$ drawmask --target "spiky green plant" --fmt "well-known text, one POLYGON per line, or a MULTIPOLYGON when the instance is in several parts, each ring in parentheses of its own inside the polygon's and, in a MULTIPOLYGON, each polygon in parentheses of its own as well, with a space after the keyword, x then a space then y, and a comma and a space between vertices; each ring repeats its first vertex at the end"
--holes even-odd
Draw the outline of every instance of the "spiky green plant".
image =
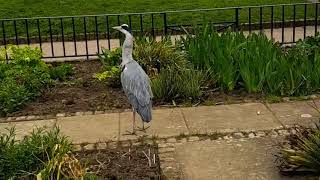
POLYGON ((275 46, 273 42, 266 37, 266 36, 261 34, 257 35, 258 34, 253 34, 248 36, 246 42, 240 45, 238 54, 234 54, 238 57, 239 67, 239 71, 241 78, 241 82, 245 88, 249 93, 253 93, 262 92, 265 84, 266 84, 266 79, 270 78, 267 76, 271 76, 274 74, 267 72, 267 64, 272 63, 279 61, 281 57, 281 50, 279 47, 275 46))
POLYGON ((168 101, 176 99, 184 99, 184 100, 189 98, 194 99, 198 99, 202 94, 203 89, 207 85, 206 82, 208 82, 208 74, 204 72, 192 69, 187 69, 184 71, 177 72, 176 70, 168 68, 170 69, 163 69, 159 75, 151 80, 151 85, 155 100, 159 100, 168 101))
POLYGON ((278 165, 280 172, 286 175, 291 174, 309 174, 311 173, 320 174, 320 129, 318 125, 315 129, 309 129, 302 127, 298 127, 294 129, 298 132, 296 134, 292 134, 287 137, 288 142, 284 145, 281 145, 281 149, 279 155, 277 156, 279 165, 278 165))
POLYGON ((164 69, 173 68, 177 70, 183 70, 188 67, 185 52, 181 51, 172 43, 170 39, 165 38, 158 41, 152 38, 142 37, 137 37, 134 42, 134 48, 133 55, 135 60, 139 63, 149 76, 154 76, 160 73, 161 70, 164 69))
POLYGON ((239 76, 238 75, 238 64, 236 55, 238 50, 238 46, 245 41, 245 36, 241 33, 234 32, 228 31, 224 33, 220 34, 214 31, 209 25, 203 28, 196 28, 195 35, 189 35, 185 38, 181 39, 188 56, 188 60, 197 68, 204 70, 209 70, 216 75, 218 83, 222 90, 227 90, 229 91, 234 89, 239 76))
POLYGON ((5 179, 23 177, 29 177, 37 174, 41 169, 45 168, 48 161, 55 158, 58 154, 62 156, 72 150, 72 146, 70 141, 66 137, 61 135, 59 129, 55 128, 50 131, 46 131, 43 129, 38 129, 34 130, 31 134, 25 137, 21 140, 16 140, 15 129, 13 128, 8 130, 8 133, 4 133, 0 135, 0 177, 3 177, 5 179))

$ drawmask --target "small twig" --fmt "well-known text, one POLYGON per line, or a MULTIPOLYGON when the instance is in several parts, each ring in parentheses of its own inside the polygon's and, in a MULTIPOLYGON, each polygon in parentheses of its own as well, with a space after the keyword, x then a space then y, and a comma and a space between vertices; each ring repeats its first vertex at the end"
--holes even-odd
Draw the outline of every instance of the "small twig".
POLYGON ((120 167, 122 166, 116 163, 115 164, 120 167))
POLYGON ((147 154, 143 151, 142 151, 147 158, 148 159, 149 167, 151 167, 151 161, 147 154))
POLYGON ((201 102, 200 100, 199 102, 198 102, 192 106, 194 107, 198 106, 201 102))
POLYGON ((126 156, 128 154, 130 154, 130 148, 129 151, 122 155, 121 157, 126 156))
POLYGON ((101 162, 97 159, 96 160, 99 164, 99 166, 103 166, 105 163, 104 161, 103 163, 101 162))
POLYGON ((154 153, 153 156, 153 163, 156 164, 156 158, 155 160, 156 157, 154 153))

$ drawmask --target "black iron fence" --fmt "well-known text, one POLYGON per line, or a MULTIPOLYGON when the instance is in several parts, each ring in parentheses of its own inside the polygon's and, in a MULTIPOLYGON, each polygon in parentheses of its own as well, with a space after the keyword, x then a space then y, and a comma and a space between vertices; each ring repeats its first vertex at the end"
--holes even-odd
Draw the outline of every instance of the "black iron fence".
POLYGON ((319 3, 300 3, 298 4, 285 4, 256 6, 234 7, 207 9, 156 12, 94 15, 74 16, 48 17, 23 18, 7 19, 0 19, 0 46, 4 46, 8 44, 23 45, 28 45, 40 48, 44 54, 43 58, 91 57, 101 53, 101 48, 111 49, 117 47, 121 44, 123 38, 120 33, 112 29, 113 26, 120 25, 125 23, 132 27, 134 35, 144 35, 156 37, 161 36, 172 36, 184 34, 188 31, 190 32, 195 25, 200 26, 207 23, 213 24, 217 31, 222 31, 228 27, 236 31, 245 31, 249 33, 256 32, 261 32, 281 43, 294 43, 299 39, 314 35, 318 32, 318 15, 319 3))

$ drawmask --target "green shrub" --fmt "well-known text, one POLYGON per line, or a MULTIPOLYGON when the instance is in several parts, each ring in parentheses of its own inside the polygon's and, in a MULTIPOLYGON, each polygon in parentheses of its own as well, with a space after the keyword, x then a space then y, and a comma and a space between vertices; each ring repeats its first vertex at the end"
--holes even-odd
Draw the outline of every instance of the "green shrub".
POLYGON ((26 102, 29 100, 30 94, 25 86, 16 84, 15 80, 8 78, 7 79, 0 82, 0 88, 1 86, 0 93, 0 112, 4 113, 11 112, 15 111, 20 107, 26 102))
MULTIPOLYGON (((20 48, 16 46, 8 46, 6 51, 3 47, 0 51, 3 52, 0 54, 0 73, 0 113, 4 114, 18 110, 21 107, 28 101, 31 100, 40 95, 42 89, 52 84, 52 79, 50 78, 49 69, 47 65, 41 60, 41 51, 38 49, 32 49, 29 47, 24 47, 20 48), (7 52, 12 60, 7 65, 4 60, 5 53, 2 53, 7 52)), ((59 67, 55 70, 51 71, 55 78, 64 78, 70 74, 70 67, 66 65, 65 66, 59 67)))
POLYGON ((69 64, 62 64, 60 65, 55 67, 51 67, 49 72, 50 76, 50 78, 54 80, 65 81, 68 77, 72 75, 74 70, 73 71, 73 66, 69 64))
MULTIPOLYGON (((267 68, 266 68, 269 63, 275 63, 283 60, 282 55, 281 49, 277 46, 270 40, 264 35, 251 34, 253 35, 248 36, 245 42, 240 45, 238 50, 236 50, 235 57, 238 57, 239 68, 240 82, 249 93, 253 93, 262 92, 266 84, 266 79, 271 79, 267 76, 272 76, 272 73, 267 72, 267 68)), ((268 82, 272 83, 271 81, 268 82)))
POLYGON ((187 69, 184 71, 177 71, 174 69, 167 68, 169 69, 163 69, 158 76, 152 79, 151 84, 152 90, 155 100, 168 101, 176 99, 182 99, 184 100, 189 98, 194 100, 199 98, 202 94, 202 89, 205 88, 207 79, 207 74, 201 71, 191 69, 187 69))
MULTIPOLYGON (((179 71, 183 71, 188 66, 187 61, 183 52, 178 49, 168 40, 164 39, 160 41, 157 41, 144 37, 140 38, 136 38, 134 46, 133 57, 141 66, 146 72, 150 77, 157 76, 161 69, 166 69, 170 68, 179 71)), ((103 54, 98 56, 100 60, 104 66, 105 72, 95 74, 93 77, 101 81, 106 80, 109 86, 116 87, 121 87, 120 76, 121 72, 119 66, 121 62, 122 51, 120 47, 112 51, 106 49, 102 49, 103 54)))
POLYGON ((117 66, 112 66, 114 67, 110 67, 110 69, 105 71, 101 73, 95 73, 93 77, 98 80, 101 81, 107 80, 107 84, 112 87, 119 87, 121 86, 121 82, 120 77, 121 71, 119 67, 117 66))
POLYGON ((73 149, 70 141, 65 136, 61 136, 58 128, 54 128, 53 130, 49 131, 45 131, 42 129, 38 129, 34 130, 31 134, 18 141, 16 138, 14 129, 10 129, 8 134, 2 133, 0 136, 0 176, 6 179, 13 178, 32 176, 37 175, 41 170, 46 168, 46 162, 52 159, 58 155, 64 155, 73 149))
POLYGON ((187 62, 185 53, 181 51, 174 45, 173 45, 171 41, 165 38, 159 41, 157 41, 151 38, 142 37, 140 38, 136 38, 135 41, 133 54, 134 58, 141 66, 146 72, 150 77, 157 75, 163 69, 173 68, 177 70, 184 70, 187 66, 187 62))
POLYGON ((270 95, 283 95, 287 96, 308 94, 320 88, 320 56, 319 52, 320 48, 320 36, 313 38, 309 37, 306 41, 300 41, 293 47, 283 52, 279 45, 274 43, 262 34, 253 34, 245 37, 241 32, 233 32, 227 31, 222 33, 218 33, 214 31, 208 26, 202 29, 199 28, 195 30, 195 35, 188 35, 186 38, 182 39, 182 43, 188 55, 188 60, 197 68, 204 70, 208 70, 217 76, 217 83, 222 90, 231 91, 235 88, 243 87, 250 93, 259 93, 263 92, 270 95))
POLYGON ((237 60, 238 58, 236 55, 240 44, 245 42, 245 36, 241 33, 236 33, 229 31, 225 32, 220 35, 208 27, 201 29, 196 29, 195 36, 189 35, 183 40, 183 44, 188 56, 189 61, 197 68, 205 70, 209 70, 216 75, 218 83, 222 90, 230 91, 234 89, 239 76, 238 71, 238 64, 237 60))
POLYGON ((113 50, 112 51, 104 48, 102 50, 102 55, 99 55, 99 58, 102 64, 106 67, 119 66, 121 62, 122 50, 121 48, 117 48, 113 50))
POLYGON ((114 87, 120 87, 121 85, 120 76, 121 72, 120 68, 121 58, 121 48, 114 49, 116 50, 111 51, 107 49, 102 49, 103 54, 98 56, 104 68, 104 72, 94 74, 94 78, 100 81, 106 81, 109 86, 114 87))
POLYGON ((27 46, 23 47, 13 46, 9 46, 7 51, 9 55, 12 60, 11 63, 16 64, 31 66, 37 66, 41 64, 44 65, 45 63, 41 60, 42 54, 41 50, 38 48, 32 49, 31 47, 27 46))

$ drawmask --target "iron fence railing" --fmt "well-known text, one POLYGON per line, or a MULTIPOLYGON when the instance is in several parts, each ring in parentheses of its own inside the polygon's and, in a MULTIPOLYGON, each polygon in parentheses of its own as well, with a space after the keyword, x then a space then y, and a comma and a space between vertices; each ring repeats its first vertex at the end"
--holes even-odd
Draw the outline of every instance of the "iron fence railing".
POLYGON ((123 38, 120 33, 113 30, 111 27, 125 23, 131 26, 135 35, 159 36, 172 36, 184 34, 187 31, 192 31, 192 27, 196 25, 200 26, 207 23, 213 24, 219 32, 229 27, 235 31, 260 32, 266 33, 270 37, 283 44, 288 43, 294 43, 299 39, 303 39, 308 36, 315 35, 318 31, 318 17, 319 3, 299 3, 297 4, 286 4, 270 5, 220 8, 156 12, 113 14, 88 15, 76 16, 40 17, 27 18, 0 19, 0 46, 4 46, 8 44, 36 46, 40 48, 44 54, 43 58, 91 57, 101 53, 101 48, 112 49, 121 45, 123 38))

